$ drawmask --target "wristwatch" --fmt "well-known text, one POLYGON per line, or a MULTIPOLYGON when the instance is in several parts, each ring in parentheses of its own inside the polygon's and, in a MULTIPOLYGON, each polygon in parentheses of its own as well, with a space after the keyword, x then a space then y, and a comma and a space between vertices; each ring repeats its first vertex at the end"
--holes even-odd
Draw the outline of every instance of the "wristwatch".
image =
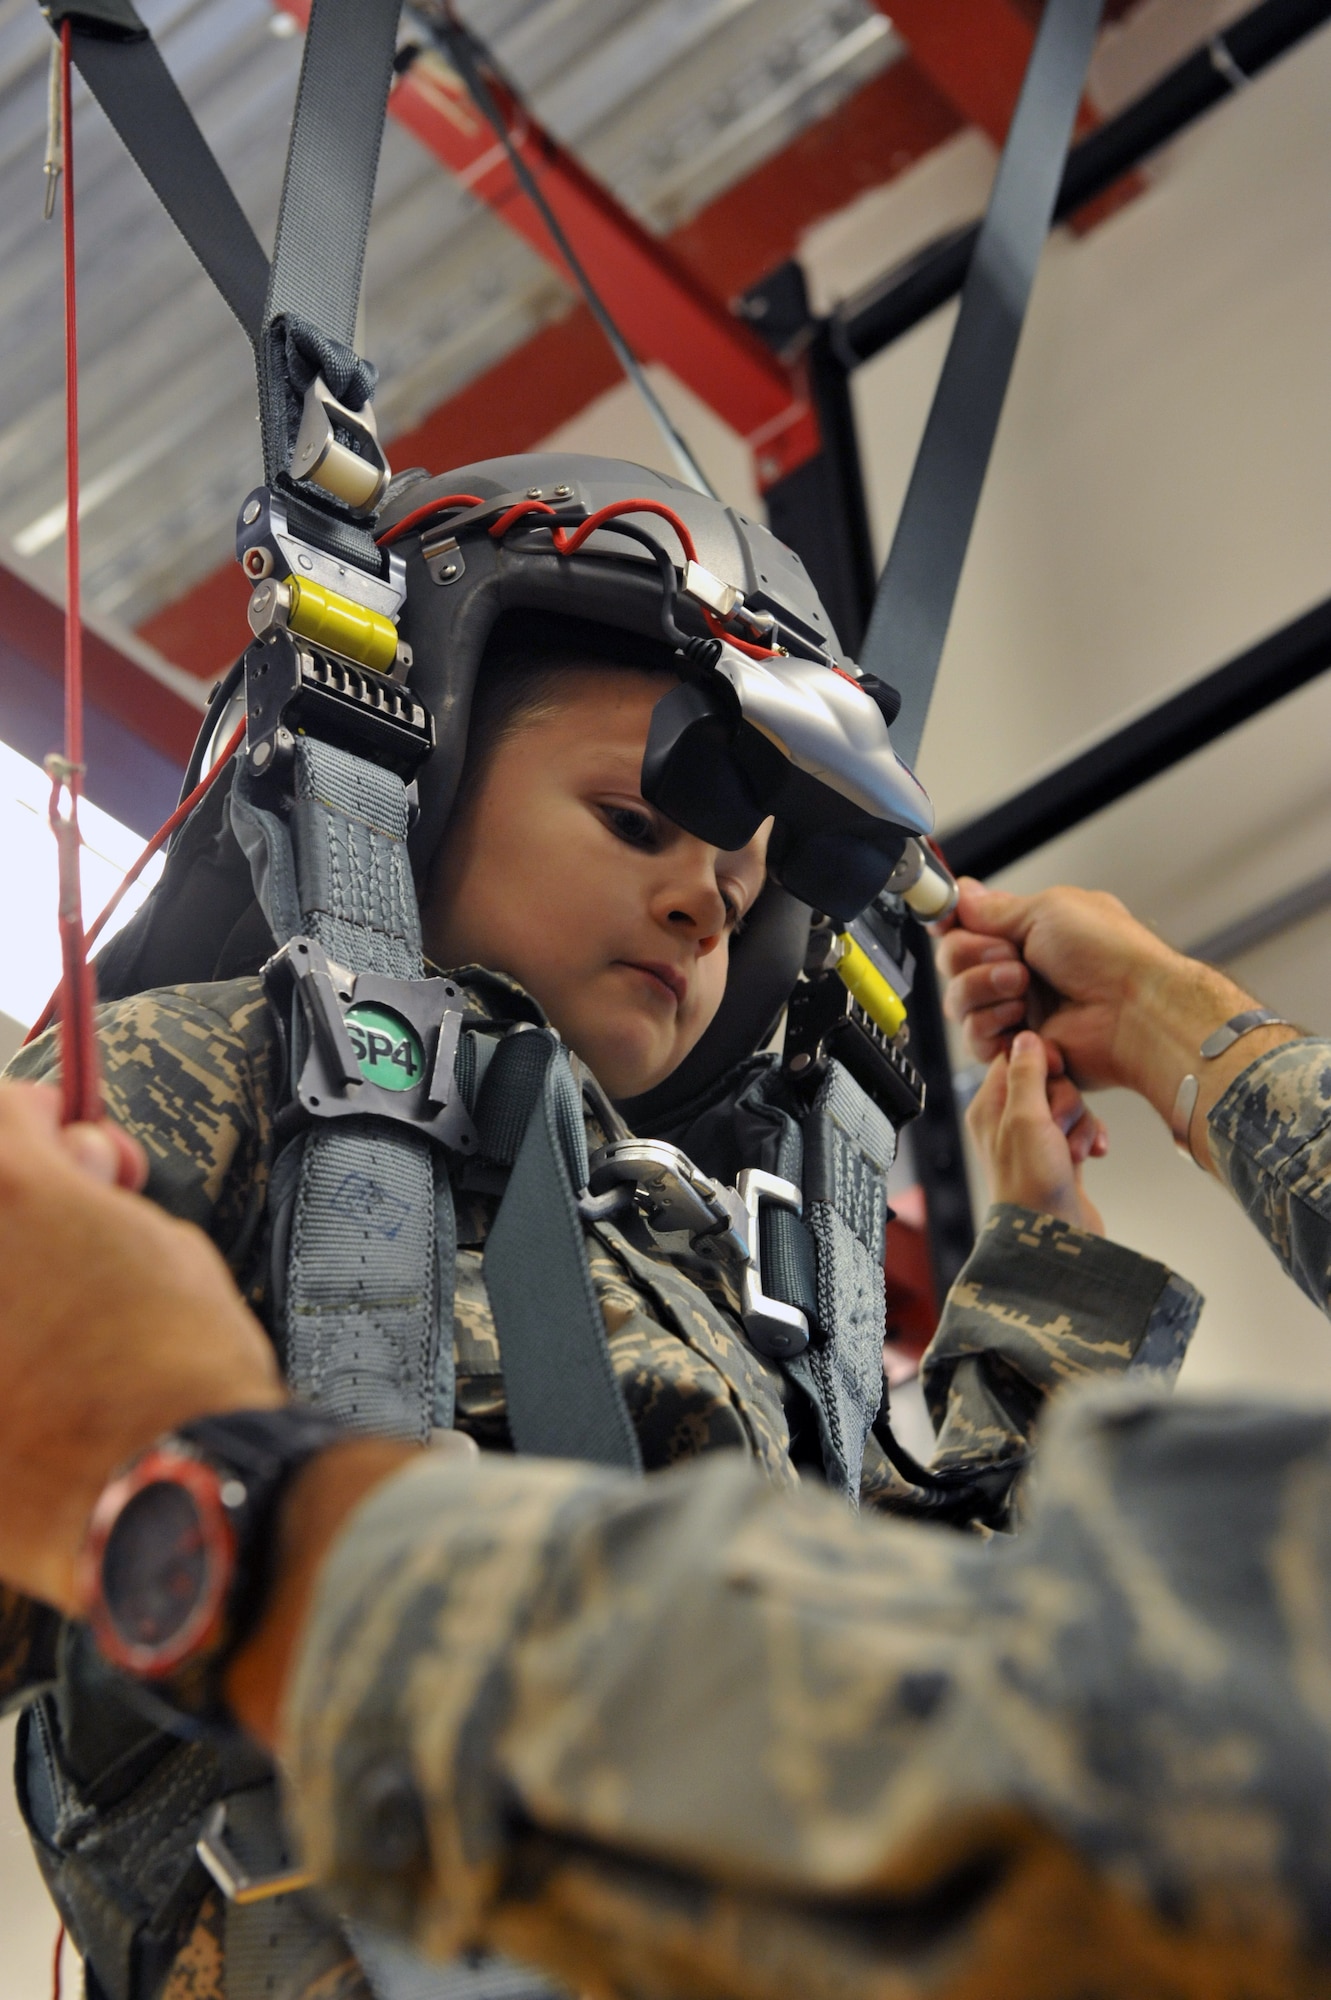
MULTIPOLYGON (((1200 1045, 1198 1053, 1203 1060, 1212 1060, 1224 1053, 1237 1041, 1258 1027, 1273 1025, 1292 1027, 1296 1025, 1265 1009, 1255 1008, 1236 1014, 1206 1037, 1200 1045)), ((1170 1118, 1171 1134, 1181 1156, 1195 1161, 1190 1140, 1191 1122, 1200 1088, 1197 1074, 1190 1072, 1181 1079, 1170 1118)))
POLYGON ((255 1624, 271 1577, 278 1503, 294 1472, 320 1451, 348 1435, 344 1426, 318 1410, 290 1405, 196 1419, 158 1440, 106 1486, 93 1511, 79 1560, 78 1592, 97 1647, 109 1664, 150 1685, 170 1706, 200 1720, 227 1720, 221 1685, 225 1667, 255 1624))

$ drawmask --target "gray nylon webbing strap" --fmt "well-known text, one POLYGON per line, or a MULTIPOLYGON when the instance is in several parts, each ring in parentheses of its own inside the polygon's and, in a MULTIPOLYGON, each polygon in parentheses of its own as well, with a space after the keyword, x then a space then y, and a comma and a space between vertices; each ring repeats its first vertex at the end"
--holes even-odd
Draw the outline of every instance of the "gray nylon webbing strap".
POLYGON ((352 348, 366 241, 395 48, 401 0, 314 0, 298 89, 259 352, 259 386, 266 475, 271 482, 287 469, 292 441, 293 399, 286 372, 285 345, 274 324, 293 314, 333 342, 352 348))
MULTIPOLYGON (((295 1893, 246 1905, 227 1903, 224 1935, 226 2000, 305 2000, 347 1960, 350 1946, 319 1903, 308 1895, 295 1893)), ((284 1827, 275 1780, 228 1794, 226 1842, 249 1874, 257 1877, 276 1874, 296 1864, 284 1827)))
POLYGON ((900 691, 903 708, 891 731, 897 752, 911 765, 916 761, 952 609, 1037 266, 1050 224, 1071 133, 1104 0, 1047 0, 1028 70, 963 289, 959 312, 861 651, 860 665, 900 691))
POLYGON ((781 1365, 816 1410, 825 1472, 829 1485, 856 1505, 865 1444, 881 1402, 885 1302, 883 1272, 887 1211, 887 1175, 897 1150, 894 1128, 840 1064, 833 1061, 809 1112, 799 1122, 786 1107, 786 1090, 777 1071, 762 1072, 745 1091, 743 1103, 775 1127, 777 1136, 764 1166, 803 1188, 803 1217, 772 1209, 761 1212, 764 1286, 772 1295, 807 1311, 813 1339, 803 1354, 781 1365))
POLYGON ((29 1827, 47 1857, 59 1855, 53 1886, 62 1915, 81 1950, 93 1956, 107 2000, 137 2000, 136 1978, 160 1979, 175 1953, 175 1912, 195 1870, 194 1845, 202 1820, 218 1793, 218 1764, 210 1745, 176 1743, 128 1795, 96 1811, 66 1772, 57 1747, 56 1700, 47 1696, 23 1711, 18 1738, 20 1793, 29 1827), (36 1783, 36 1766, 45 1773, 45 1784, 36 1783))
POLYGON ((513 1961, 481 1953, 442 1965, 423 1959, 392 1936, 359 1924, 347 1925, 347 1933, 377 2000, 558 2000, 563 1989, 555 1988, 547 1977, 513 1961))
POLYGON ((820 1338, 785 1367, 813 1399, 818 1410, 825 1469, 830 1484, 856 1506, 865 1445, 882 1400, 885 1305, 883 1262, 887 1216, 887 1174, 896 1152, 896 1135, 890 1123, 840 1065, 833 1061, 803 1127, 805 1216, 815 1240, 820 1338))
MULTIPOLYGON (((367 1120, 316 1125, 304 1138, 290 1227, 285 1310, 286 1371, 292 1387, 355 1428, 426 1439, 436 1421, 436 1361, 441 1353, 439 1306, 452 1281, 437 1269, 435 1164, 429 1141, 405 1128, 367 1120)), ((343 968, 411 978, 423 975, 419 921, 406 845, 408 810, 405 788, 398 776, 312 739, 299 739, 295 753, 294 800, 289 823, 257 801, 246 774, 238 775, 232 801, 233 825, 252 862, 260 900, 279 943, 301 933, 312 937, 343 968)))
POLYGON ((499 1338, 510 1432, 516 1451, 638 1470, 642 1467, 638 1442, 610 1357, 604 1319, 591 1278, 576 1193, 586 1185, 586 1149, 580 1097, 565 1051, 553 1031, 532 1029, 501 1041, 487 1069, 475 1112, 483 1152, 500 1161, 516 1142, 516 1152, 505 1190, 484 1247, 483 1271, 499 1338))
POLYGON ((81 74, 138 167, 251 342, 258 341, 269 277, 268 259, 148 31, 126 1, 121 8, 130 32, 123 37, 89 31, 80 23, 77 6, 51 9, 53 26, 68 12, 72 22, 71 55, 81 74))
MULTIPOLYGON (((302 1140, 285 1273, 286 1372, 291 1385, 354 1427, 427 1439, 432 1427, 451 1428, 453 1412, 452 1298, 455 1231, 451 1189, 429 1141, 408 1130, 367 1121, 316 1126, 302 1140)), ((232 788, 232 824, 250 860, 257 893, 279 944, 298 934, 312 936, 342 968, 409 978, 423 975, 419 915, 407 852, 408 810, 405 786, 395 775, 310 738, 298 742, 289 822, 261 802, 243 770, 232 788)), ((340 1942, 336 1928, 301 1896, 227 1911, 227 1995, 232 2000, 293 2000, 334 1962, 340 1942)), ((251 1838, 281 1839, 278 1801, 272 1791, 254 1799, 251 1838)), ((386 1978, 379 2000, 399 2000, 395 1983, 386 1978)))

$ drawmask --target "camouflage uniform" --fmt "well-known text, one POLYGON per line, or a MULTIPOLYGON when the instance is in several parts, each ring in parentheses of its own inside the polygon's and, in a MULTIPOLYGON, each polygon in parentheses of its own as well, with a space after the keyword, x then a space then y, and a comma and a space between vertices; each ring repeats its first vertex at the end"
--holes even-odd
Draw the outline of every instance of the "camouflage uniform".
MULTIPOLYGON (((1159 1264, 1049 1218, 998 1205, 953 1293, 926 1366, 925 1384, 945 1463, 982 1453, 997 1462, 1023 1454, 1043 1397, 1073 1376, 1140 1365, 1176 1372, 1201 1305, 1194 1290, 1159 1264)), ((282 1099, 278 1049, 260 982, 245 979, 143 994, 98 1011, 107 1111, 144 1144, 149 1160, 148 1196, 170 1212, 199 1225, 217 1242, 246 1298, 264 1319, 269 1278, 268 1185, 275 1151, 274 1108, 282 1099)), ((589 1256, 615 1366, 650 1470, 726 1446, 741 1447, 775 1484, 793 1484, 790 1423, 798 1420, 782 1372, 750 1348, 738 1325, 737 1301, 726 1273, 675 1238, 668 1250, 649 1236, 604 1222, 589 1226, 589 1256)), ((458 1424, 484 1448, 508 1448, 499 1347, 482 1274, 482 1249, 497 1197, 459 1196, 454 1338, 458 1424)), ((467 1007, 479 1018, 544 1019, 535 1003, 511 980, 473 970, 462 976, 467 1007)), ((19 1054, 8 1074, 35 1080, 54 1074, 58 1042, 54 1030, 19 1054)), ((870 1494, 888 1496, 891 1482, 875 1473, 870 1494)), ((588 1146, 605 1141, 588 1113, 588 1146)))
MULTIPOLYGON (((1158 1389, 1118 1385, 1074 1394, 1050 1417, 1025 1532, 985 1543, 897 1521, 853 1518, 818 1492, 776 1493, 732 1457, 641 1484, 579 1467, 532 1462, 422 1463, 383 1485, 354 1516, 326 1565, 288 1704, 293 1813, 308 1857, 342 1906, 440 1956, 482 1944, 503 1949, 597 1992, 952 2000, 1314 1996, 1331 1992, 1331 1412, 1235 1402, 1169 1403, 1158 1389)), ((1303 1041, 1258 1059, 1212 1113, 1212 1144, 1227 1178, 1287 1268, 1324 1305, 1331 1273, 1331 1044, 1303 1041)), ((930 1361, 935 1388, 999 1305, 974 1274, 995 1244, 1028 1249, 1030 1296, 1012 1308, 1034 1346, 1076 1373, 1078 1324, 1059 1325, 1041 1298, 1059 1270, 1091 1272, 1091 1243, 1040 1218, 999 1211, 959 1287, 930 1361)))
MULTIPOLYGON (((1066 1379, 1140 1365, 1172 1374, 1182 1355, 1201 1301, 1162 1266, 1025 1209, 993 1210, 930 1351, 925 1383, 945 1465, 980 1456, 993 1463, 1021 1462, 1045 1396, 1066 1379)), ((283 1093, 279 1050, 259 981, 247 979, 136 996, 100 1010, 99 1027, 108 1111, 141 1140, 149 1157, 149 1197, 210 1233, 257 1313, 264 1318, 269 1287, 268 1185, 280 1138, 273 1115, 283 1093)), ((667 1249, 642 1230, 604 1223, 589 1226, 589 1264, 606 1323, 610 1353, 650 1471, 729 1446, 754 1463, 771 1489, 796 1488, 792 1433, 802 1414, 781 1371, 755 1353, 742 1336, 730 1281, 676 1238, 667 1249)), ((457 1387, 455 1423, 487 1450, 508 1450, 501 1357, 482 1272, 482 1251, 497 1197, 459 1194, 454 1334, 457 1387)), ((0 1698, 12 1698, 50 1672, 50 1631, 0 1600, 0 1698)), ((218 1905, 209 1899, 167 1985, 168 2000, 220 2000, 224 1985, 218 1905)), ((474 971, 463 976, 467 1005, 478 1017, 541 1020, 534 1003, 510 981, 474 971)), ((365 1994, 359 1975, 331 1930, 330 1955, 319 1999, 365 1994)), ((908 1493, 872 1447, 863 1497, 887 1509, 905 1504, 908 1493)), ((57 1058, 54 1036, 22 1053, 11 1074, 49 1078, 57 1058)), ((589 1116, 589 1145, 604 1138, 589 1116)))

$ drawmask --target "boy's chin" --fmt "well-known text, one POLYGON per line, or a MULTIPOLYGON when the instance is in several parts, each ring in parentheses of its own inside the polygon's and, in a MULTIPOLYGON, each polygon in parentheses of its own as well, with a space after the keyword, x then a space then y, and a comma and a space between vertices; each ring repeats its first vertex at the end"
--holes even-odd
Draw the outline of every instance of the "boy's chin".
POLYGON ((664 1034, 657 1023, 644 1021, 639 1017, 610 1022, 601 1017, 585 1035, 569 1039, 612 1100, 634 1099, 661 1084, 684 1059, 693 1044, 674 1034, 664 1034))

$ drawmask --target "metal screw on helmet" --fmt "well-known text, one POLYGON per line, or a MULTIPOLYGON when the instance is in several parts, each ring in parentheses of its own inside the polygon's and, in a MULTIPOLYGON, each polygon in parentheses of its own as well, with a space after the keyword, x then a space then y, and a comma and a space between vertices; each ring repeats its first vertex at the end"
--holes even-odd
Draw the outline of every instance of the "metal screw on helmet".
POLYGON ((257 497, 251 497, 244 507, 241 518, 245 525, 252 525, 257 519, 261 510, 261 504, 257 497))
POLYGON ((527 497, 531 499, 538 499, 542 497, 542 489, 538 486, 529 486, 527 490, 527 497))
POLYGON ((566 483, 561 483, 554 488, 554 497, 558 499, 562 499, 570 497, 572 492, 571 486, 566 483))
POLYGON ((255 546, 246 551, 242 561, 242 566, 246 574, 253 579, 258 580, 268 577, 272 573, 274 566, 273 558, 269 550, 260 546, 255 546))

